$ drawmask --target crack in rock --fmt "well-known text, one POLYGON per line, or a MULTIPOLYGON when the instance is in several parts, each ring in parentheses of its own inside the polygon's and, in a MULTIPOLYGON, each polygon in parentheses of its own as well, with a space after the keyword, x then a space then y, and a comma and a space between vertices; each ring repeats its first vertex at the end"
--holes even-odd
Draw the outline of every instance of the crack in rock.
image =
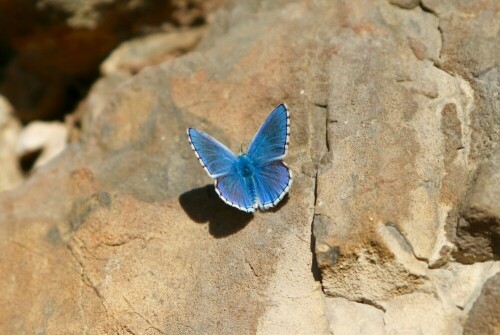
MULTIPOLYGON (((66 246, 71 255, 75 260, 80 267, 81 281, 83 283, 94 291, 94 292, 99 299, 106 313, 106 318, 109 323, 110 317, 107 306, 107 302, 105 298, 101 293, 97 287, 92 281, 86 273, 85 266, 83 262, 77 254, 75 247, 70 243, 66 246)), ((78 239, 74 238, 73 240, 75 241, 78 239)), ((82 243, 81 241, 78 242, 82 243)))

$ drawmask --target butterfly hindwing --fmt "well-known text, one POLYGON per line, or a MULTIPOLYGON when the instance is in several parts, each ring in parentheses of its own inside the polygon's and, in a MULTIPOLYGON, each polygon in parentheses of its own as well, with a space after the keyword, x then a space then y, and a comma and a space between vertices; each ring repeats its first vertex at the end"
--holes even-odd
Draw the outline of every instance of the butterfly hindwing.
POLYGON ((285 104, 279 104, 268 117, 260 128, 250 144, 247 154, 256 165, 274 161, 281 160, 286 156, 288 148, 290 129, 290 124, 288 108, 285 104))
POLYGON ((254 172, 254 180, 256 193, 260 208, 265 209, 273 207, 279 203, 289 190, 293 181, 291 172, 283 161, 276 161, 257 167, 254 172))
POLYGON ((188 128, 187 131, 192 148, 200 162, 210 177, 215 178, 231 173, 237 157, 225 146, 210 136, 203 132, 193 128, 188 128))
POLYGON ((236 171, 216 179, 215 183, 215 187, 216 191, 222 200, 227 204, 234 207, 246 212, 254 212, 255 209, 254 202, 246 184, 244 179, 236 171))

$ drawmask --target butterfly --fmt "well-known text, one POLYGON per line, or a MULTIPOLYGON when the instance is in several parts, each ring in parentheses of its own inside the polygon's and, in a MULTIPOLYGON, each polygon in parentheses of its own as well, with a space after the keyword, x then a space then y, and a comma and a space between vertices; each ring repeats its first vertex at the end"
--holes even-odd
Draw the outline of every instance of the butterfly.
POLYGON ((215 189, 220 198, 227 204, 245 212, 254 212, 257 208, 264 210, 276 206, 284 197, 290 189, 293 180, 291 171, 283 161, 288 151, 290 135, 290 115, 287 107, 284 103, 277 106, 266 119, 252 140, 247 152, 237 156, 223 144, 205 133, 193 128, 187 128, 188 138, 192 148, 201 164, 209 176, 215 179, 215 189))

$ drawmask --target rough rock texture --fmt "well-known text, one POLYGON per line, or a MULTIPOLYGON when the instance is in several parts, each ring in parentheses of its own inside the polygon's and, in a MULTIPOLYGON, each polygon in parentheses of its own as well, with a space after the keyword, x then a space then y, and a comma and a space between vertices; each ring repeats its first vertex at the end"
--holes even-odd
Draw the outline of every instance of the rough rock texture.
POLYGON ((208 14, 223 1, 216 0, 209 1, 187 0, 158 1, 136 0, 119 1, 115 0, 80 0, 76 1, 64 0, 40 0, 34 1, 22 0, 16 1, 0 0, 0 92, 8 98, 15 107, 17 114, 24 122, 42 118, 47 119, 59 118, 70 111, 77 99, 85 94, 87 87, 97 76, 100 62, 123 40, 132 36, 149 32, 152 26, 166 23, 176 27, 183 27, 201 24, 206 21, 208 14))
POLYGON ((470 263, 490 259, 500 259, 500 147, 493 153, 490 158, 479 167, 475 181, 467 198, 456 232, 456 244, 458 248, 455 253, 455 257, 460 261, 464 263, 470 263))
POLYGON ((101 68, 102 74, 107 75, 117 72, 123 72, 135 74, 145 67, 159 64, 163 62, 174 58, 194 48, 198 43, 206 29, 202 28, 190 29, 185 31, 157 33, 134 39, 123 43, 111 53, 109 57, 102 63, 101 68))
POLYGON ((500 274, 497 274, 488 280, 485 284, 480 295, 472 308, 468 319, 464 329, 464 334, 498 334, 500 331, 500 274))
MULTIPOLYGON (((0 333, 175 334, 461 334, 469 324, 496 327, 480 313, 489 308, 489 293, 500 268, 494 246, 485 257, 463 262, 456 255, 469 252, 468 245, 461 245, 460 222, 468 218, 468 209, 481 204, 483 212, 498 219, 488 206, 486 193, 495 192, 496 175, 493 154, 499 138, 497 47, 500 11, 494 0, 479 3, 427 1, 409 10, 388 1, 352 2, 269 0, 237 3, 219 13, 197 51, 131 75, 109 77, 95 85, 85 108, 81 138, 18 188, 0 197, 0 311, 0 333), (248 215, 222 204, 187 143, 185 128, 192 125, 210 133, 236 151, 249 140, 273 107, 284 100, 290 106, 292 132, 288 162, 295 176, 290 196, 273 211, 248 215), (487 33, 481 30, 485 17, 490 19, 487 33), (466 29, 457 29, 459 20, 466 20, 466 29)), ((469 238, 491 246, 494 242, 471 233, 469 238)))
POLYGON ((91 124, 105 108, 111 94, 125 81, 146 67, 156 65, 165 61, 174 59, 194 48, 206 31, 205 27, 179 31, 165 32, 148 35, 144 37, 132 39, 119 45, 103 62, 100 67, 102 76, 91 88, 85 100, 79 104, 77 111, 67 118, 71 131, 70 140, 75 141, 86 134, 80 132, 80 126, 86 129, 92 126, 91 124))

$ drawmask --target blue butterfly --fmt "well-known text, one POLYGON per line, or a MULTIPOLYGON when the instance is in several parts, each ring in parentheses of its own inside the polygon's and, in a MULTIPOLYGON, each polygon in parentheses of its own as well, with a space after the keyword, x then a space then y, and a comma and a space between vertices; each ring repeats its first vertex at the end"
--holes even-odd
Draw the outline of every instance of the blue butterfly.
POLYGON ((227 204, 246 212, 254 212, 257 207, 263 210, 277 205, 284 197, 291 187, 292 181, 292 174, 283 160, 287 154, 290 135, 290 116, 286 104, 280 104, 271 113, 255 135, 246 154, 242 152, 238 157, 225 146, 207 134, 194 128, 188 128, 187 131, 190 144, 201 164, 210 177, 215 179, 215 190, 222 200, 227 204))

